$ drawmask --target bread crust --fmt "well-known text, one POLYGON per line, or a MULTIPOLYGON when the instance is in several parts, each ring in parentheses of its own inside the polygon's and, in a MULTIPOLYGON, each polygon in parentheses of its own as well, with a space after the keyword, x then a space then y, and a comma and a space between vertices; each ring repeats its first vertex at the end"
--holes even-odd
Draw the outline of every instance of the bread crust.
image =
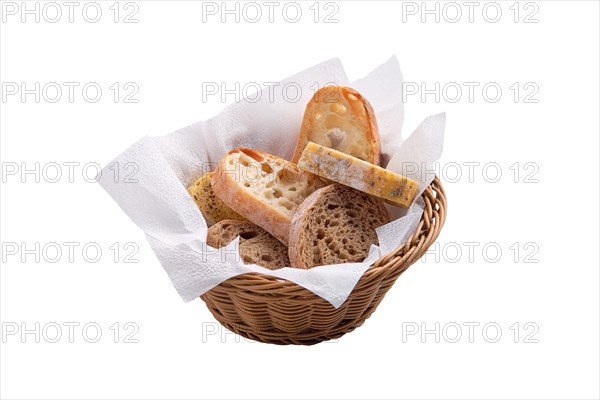
POLYGON ((306 107, 296 147, 292 158, 292 162, 298 161, 306 145, 311 141, 327 147, 333 147, 327 137, 327 134, 322 126, 316 126, 315 120, 318 120, 317 115, 324 112, 324 107, 330 107, 331 104, 338 103, 349 104, 352 108, 352 113, 345 112, 340 118, 344 120, 348 121, 353 117, 358 118, 365 129, 360 128, 364 136, 364 141, 369 149, 369 153, 367 157, 362 157, 358 154, 350 154, 376 165, 380 165, 380 160, 381 148, 378 127, 374 110, 369 102, 358 92, 352 88, 341 86, 327 86, 317 91, 306 107))

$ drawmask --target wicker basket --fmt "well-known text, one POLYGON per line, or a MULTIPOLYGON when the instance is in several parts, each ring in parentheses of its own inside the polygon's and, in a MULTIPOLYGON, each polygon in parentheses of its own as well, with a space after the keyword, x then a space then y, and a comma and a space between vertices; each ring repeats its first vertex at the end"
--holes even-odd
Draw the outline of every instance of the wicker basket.
POLYGON ((329 303, 308 290, 294 283, 270 276, 257 273, 250 273, 236 276, 225 281, 201 296, 216 319, 228 329, 250 339, 266 343, 311 345, 328 340, 338 338, 362 325, 367 318, 372 314, 394 282, 405 270, 422 256, 436 239, 444 223, 446 214, 446 199, 444 190, 437 176, 422 196, 426 206, 420 223, 409 241, 375 262, 372 267, 365 272, 346 301, 337 310, 329 303))

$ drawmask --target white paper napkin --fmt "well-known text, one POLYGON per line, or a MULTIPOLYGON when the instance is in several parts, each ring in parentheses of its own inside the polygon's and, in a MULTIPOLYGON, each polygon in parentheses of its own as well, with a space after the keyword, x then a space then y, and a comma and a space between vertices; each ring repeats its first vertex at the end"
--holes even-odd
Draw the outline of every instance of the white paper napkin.
POLYGON ((287 268, 271 271, 256 265, 243 264, 237 255, 238 239, 223 249, 213 249, 206 245, 207 224, 185 188, 203 173, 211 170, 227 151, 239 147, 253 148, 289 159, 294 150, 305 107, 317 88, 332 83, 354 87, 371 102, 376 114, 382 146, 382 164, 397 172, 406 172, 406 165, 410 165, 410 177, 418 181, 423 191, 434 177, 419 167, 431 165, 441 156, 445 121, 445 114, 429 117, 405 142, 400 134, 403 120, 402 77, 396 57, 391 58, 364 78, 350 84, 339 58, 326 61, 280 82, 274 88, 290 87, 291 96, 283 96, 284 91, 265 87, 257 101, 242 100, 227 107, 218 115, 161 137, 145 137, 123 152, 102 171, 99 182, 132 220, 144 231, 151 246, 184 301, 190 301, 231 277, 248 272, 259 272, 295 282, 328 301, 337 308, 344 302, 362 275, 374 261, 399 246, 411 236, 419 222, 423 209, 422 203, 415 202, 408 211, 392 207, 395 220, 377 229, 379 246, 371 246, 369 257, 364 262, 316 267, 309 270, 287 268), (123 166, 133 162, 137 167, 135 177, 115 181, 113 174, 106 170, 116 162, 123 166))

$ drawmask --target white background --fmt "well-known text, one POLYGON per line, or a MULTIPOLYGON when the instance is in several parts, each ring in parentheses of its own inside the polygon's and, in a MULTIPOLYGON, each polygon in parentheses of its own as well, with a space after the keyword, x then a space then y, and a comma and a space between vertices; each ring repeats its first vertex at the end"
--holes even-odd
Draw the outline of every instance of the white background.
POLYGON ((303 13, 299 23, 287 23, 278 7, 270 24, 266 13, 258 23, 220 21, 220 15, 203 17, 202 2, 136 1, 138 24, 121 22, 135 8, 120 6, 119 23, 113 23, 112 2, 100 2, 104 14, 98 23, 85 22, 79 5, 70 24, 65 5, 62 20, 56 23, 4 14, 0 40, 2 82, 28 83, 97 82, 104 90, 98 103, 87 102, 76 88, 73 104, 65 96, 56 103, 11 95, 1 102, 1 156, 3 169, 1 242, 29 246, 78 241, 74 263, 64 254, 58 263, 6 254, 1 269, 1 314, 2 326, 0 394, 3 398, 284 398, 288 397, 415 398, 599 398, 598 199, 599 3, 539 1, 530 5, 498 2, 503 15, 493 24, 494 8, 482 16, 483 2, 476 7, 470 23, 467 7, 460 1, 461 21, 450 23, 456 12, 439 2, 440 21, 430 14, 421 22, 422 3, 337 1, 336 24, 322 21, 334 8, 322 9, 316 24, 311 2, 301 2, 303 13), (217 95, 202 102, 202 82, 248 83, 276 81, 329 58, 341 57, 351 80, 361 77, 394 54, 399 58, 405 81, 427 85, 478 82, 471 102, 465 85, 462 98, 453 104, 454 91, 436 101, 433 95, 407 97, 404 131, 408 135, 427 115, 447 111, 447 130, 442 165, 461 166, 459 180, 454 169, 445 171, 450 211, 437 248, 401 277, 366 325, 337 341, 310 347, 276 346, 249 342, 218 328, 202 301, 183 304, 139 230, 97 184, 84 181, 81 166, 89 162, 103 165, 144 135, 161 135, 216 114, 225 105, 217 95), (74 183, 69 183, 65 166, 60 182, 5 174, 14 165, 32 167, 76 161, 74 183), (115 104, 110 86, 115 82, 138 84, 137 103, 123 103, 123 91, 115 104), (82 258, 81 245, 95 241, 104 252, 96 264, 82 258), (491 82, 503 88, 502 96, 495 104, 482 96, 481 86, 491 82), (80 330, 88 322, 102 327, 102 338, 90 344, 80 330), (406 335, 409 328, 432 329, 440 323, 439 344, 434 335, 406 335), (123 263, 127 242, 138 244, 137 263, 123 263), (126 322, 137 324, 136 343, 125 343, 126 322), (38 322, 46 331, 37 344, 35 334, 21 335, 21 328, 33 329, 38 322), (502 328, 502 336, 494 344, 495 330, 481 331, 485 323, 502 328), (54 322, 63 327, 61 340, 52 344, 54 322), (80 323, 70 344, 67 322, 80 323), (479 323, 470 344, 467 322, 479 323), (462 327, 462 337, 453 344, 455 323, 462 327), (477 163, 471 183, 465 163, 477 163), (116 242, 121 249, 116 261, 109 247, 116 242), (516 99, 511 86, 517 81, 521 90, 516 99), (113 323, 119 323, 120 337, 115 341, 113 323), (531 12, 538 23, 523 22, 531 12), (530 99, 524 97, 536 87, 540 89, 530 99), (503 175, 493 184, 497 166, 503 175), (470 258, 469 242, 477 242, 470 258))

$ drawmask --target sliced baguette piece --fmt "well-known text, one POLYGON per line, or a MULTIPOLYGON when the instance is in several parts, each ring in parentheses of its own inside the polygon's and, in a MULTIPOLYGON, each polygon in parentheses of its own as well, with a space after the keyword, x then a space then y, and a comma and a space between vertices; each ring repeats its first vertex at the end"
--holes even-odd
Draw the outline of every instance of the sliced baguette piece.
POLYGON ((364 261, 368 254, 371 244, 378 244, 375 228, 390 222, 391 217, 389 212, 381 200, 367 194, 339 184, 333 184, 316 191, 303 202, 294 215, 291 226, 289 244, 289 259, 293 268, 308 269, 316 266, 364 261))
POLYGON ((375 114, 369 102, 356 91, 348 87, 336 86, 327 86, 317 91, 306 107, 299 135, 292 161, 297 163, 306 145, 311 141, 356 157, 376 165, 380 165, 380 143, 375 114))
POLYGON ((389 203, 404 208, 410 207, 419 190, 418 182, 357 158, 311 142, 306 147, 297 165, 304 170, 322 177, 328 180, 342 184, 383 199, 389 203))
POLYGON ((304 172, 294 164, 279 157, 250 149, 241 148, 233 150, 226 154, 218 164, 212 179, 212 187, 217 196, 228 206, 241 215, 264 229, 283 243, 287 245, 291 220, 296 209, 311 193, 325 185, 317 176, 304 172))
POLYGON ((208 227, 209 227, 220 221, 227 219, 238 220, 244 220, 246 219, 227 206, 216 196, 212 188, 211 183, 213 172, 207 172, 191 184, 187 189, 189 194, 191 195, 206 221, 208 227))
POLYGON ((207 244, 214 248, 219 248, 224 247, 231 243, 238 235, 240 238, 238 251, 243 262, 259 265, 272 270, 290 266, 287 247, 263 229, 248 221, 230 220, 223 220, 208 229, 207 244))

